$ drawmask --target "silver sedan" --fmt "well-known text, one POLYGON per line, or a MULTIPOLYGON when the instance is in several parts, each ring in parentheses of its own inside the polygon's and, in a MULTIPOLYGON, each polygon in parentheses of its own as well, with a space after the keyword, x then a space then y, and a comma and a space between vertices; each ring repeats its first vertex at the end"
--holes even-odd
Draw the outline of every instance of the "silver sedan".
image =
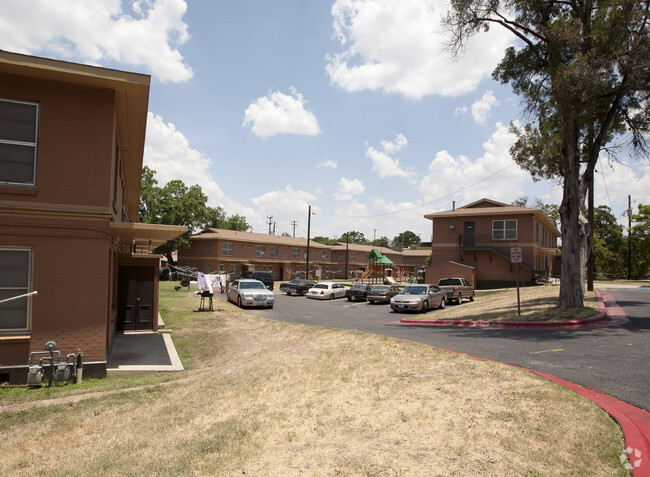
POLYGON ((391 298, 390 303, 391 308, 394 312, 407 311, 418 311, 425 313, 433 306, 440 308, 445 308, 446 302, 446 292, 442 291, 438 286, 427 284, 419 284, 406 286, 401 293, 391 298))
POLYGON ((230 284, 227 295, 228 301, 235 303, 240 307, 248 306, 253 307, 262 307, 273 308, 274 304, 274 293, 268 290, 261 281, 253 279, 237 279, 230 284))

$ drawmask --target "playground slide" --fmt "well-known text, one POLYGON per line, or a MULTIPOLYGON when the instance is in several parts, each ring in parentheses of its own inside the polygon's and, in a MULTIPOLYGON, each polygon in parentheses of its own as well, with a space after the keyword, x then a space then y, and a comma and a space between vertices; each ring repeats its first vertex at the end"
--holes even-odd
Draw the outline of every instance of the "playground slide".
POLYGON ((391 276, 387 277, 385 277, 385 279, 389 284, 393 285, 397 284, 396 280, 391 276))

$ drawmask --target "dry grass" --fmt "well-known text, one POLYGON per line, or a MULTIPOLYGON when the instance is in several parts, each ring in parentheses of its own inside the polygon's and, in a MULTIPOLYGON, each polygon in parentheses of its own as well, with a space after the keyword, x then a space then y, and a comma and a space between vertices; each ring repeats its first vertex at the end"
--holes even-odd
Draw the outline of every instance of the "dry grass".
POLYGON ((465 301, 461 306, 449 305, 443 310, 437 310, 424 315, 409 315, 407 319, 422 320, 456 320, 479 321, 560 321, 582 319, 594 316, 599 312, 597 298, 595 292, 585 292, 584 308, 574 309, 558 312, 555 308, 559 295, 559 286, 520 287, 520 301, 521 315, 518 315, 517 300, 517 289, 513 288, 491 292, 477 292, 474 303, 465 301))
POLYGON ((161 304, 173 312, 164 316, 184 359, 193 369, 177 382, 76 403, 0 413, 0 475, 122 476, 161 475, 343 476, 554 475, 610 476, 627 474, 617 459, 625 446, 619 429, 601 409, 574 393, 520 369, 457 355, 419 344, 359 333, 271 322, 219 302, 214 313, 196 313, 192 295, 163 290, 161 304))

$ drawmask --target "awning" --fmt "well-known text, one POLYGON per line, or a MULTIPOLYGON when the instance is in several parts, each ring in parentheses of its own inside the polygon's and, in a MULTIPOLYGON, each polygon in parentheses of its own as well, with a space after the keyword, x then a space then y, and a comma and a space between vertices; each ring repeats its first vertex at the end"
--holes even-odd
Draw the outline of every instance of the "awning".
POLYGON ((134 244, 138 250, 142 251, 144 250, 149 251, 185 233, 189 229, 185 226, 135 223, 123 222, 111 222, 109 226, 113 236, 119 238, 121 242, 128 244, 134 244))

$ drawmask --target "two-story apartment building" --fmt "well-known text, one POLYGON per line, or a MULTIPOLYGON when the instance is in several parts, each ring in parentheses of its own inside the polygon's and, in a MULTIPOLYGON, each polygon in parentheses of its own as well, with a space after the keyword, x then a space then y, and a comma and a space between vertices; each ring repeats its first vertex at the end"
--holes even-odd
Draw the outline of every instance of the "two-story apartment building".
POLYGON ((467 278, 478 288, 489 288, 497 286, 513 286, 516 282, 516 267, 511 261, 510 248, 521 247, 523 259, 519 266, 519 281, 530 284, 541 278, 554 276, 560 272, 557 263, 559 252, 557 240, 562 235, 557 228, 547 217, 542 210, 512 206, 487 199, 482 199, 465 206, 446 211, 424 215, 432 221, 432 265, 426 268, 426 281, 435 283, 439 278, 454 276, 467 278))
MULTIPOLYGON (((191 237, 191 248, 179 251, 178 266, 190 266, 204 273, 216 273, 237 276, 243 271, 252 269, 271 272, 275 280, 281 281, 299 277, 304 278, 307 265, 307 239, 301 238, 209 228, 191 237)), ((368 256, 374 248, 394 262, 395 275, 401 274, 403 269, 415 273, 416 269, 424 267, 426 258, 430 255, 430 250, 410 250, 396 251, 388 248, 339 242, 328 245, 309 240, 309 277, 317 280, 350 278, 350 273, 356 270, 366 271, 373 265, 368 256)))
POLYGON ((157 287, 159 256, 148 253, 153 247, 185 232, 185 227, 154 226, 137 223, 141 174, 149 94, 149 76, 0 51, 0 381, 25 382, 30 352, 43 351, 46 341, 54 340, 63 356, 82 350, 85 359, 84 376, 103 376, 106 372, 107 355, 116 333, 122 330, 157 330, 157 287))

